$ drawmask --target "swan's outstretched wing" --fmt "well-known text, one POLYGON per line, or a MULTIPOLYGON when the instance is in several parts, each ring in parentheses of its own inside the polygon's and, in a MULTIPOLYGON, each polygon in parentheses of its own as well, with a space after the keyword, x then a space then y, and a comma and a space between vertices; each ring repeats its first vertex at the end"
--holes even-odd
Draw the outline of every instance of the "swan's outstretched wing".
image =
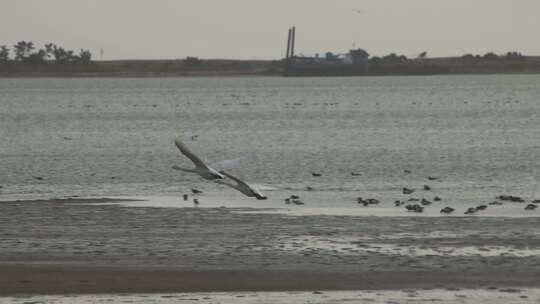
POLYGON ((255 157, 254 153, 249 153, 238 158, 227 160, 223 160, 212 164, 209 166, 219 171, 228 170, 237 167, 240 163, 248 161, 254 159, 255 157))
POLYGON ((258 189, 253 187, 241 180, 232 175, 227 173, 228 172, 221 171, 220 173, 222 174, 233 181, 237 183, 235 185, 228 183, 219 181, 217 182, 226 185, 239 191, 249 197, 254 197, 260 200, 263 200, 268 198, 262 194, 258 189))
POLYGON ((239 187, 250 188, 250 186, 246 183, 234 176, 224 171, 220 171, 220 173, 224 175, 230 179, 234 181, 238 184, 239 187))
POLYGON ((197 156, 189 149, 178 139, 175 139, 175 144, 182 154, 184 155, 192 161, 197 168, 202 168, 207 169, 207 165, 197 156))
POLYGON ((251 188, 246 183, 231 175, 223 171, 219 172, 224 175, 230 179, 231 180, 235 182, 234 184, 230 182, 219 180, 215 182, 217 183, 228 186, 240 192, 249 197, 254 197, 255 195, 251 188))
POLYGON ((234 176, 224 171, 219 172, 224 175, 235 182, 236 182, 236 185, 233 185, 224 183, 224 185, 226 185, 239 191, 250 197, 255 197, 258 199, 266 199, 266 196, 263 195, 257 186, 250 185, 247 183, 234 176))

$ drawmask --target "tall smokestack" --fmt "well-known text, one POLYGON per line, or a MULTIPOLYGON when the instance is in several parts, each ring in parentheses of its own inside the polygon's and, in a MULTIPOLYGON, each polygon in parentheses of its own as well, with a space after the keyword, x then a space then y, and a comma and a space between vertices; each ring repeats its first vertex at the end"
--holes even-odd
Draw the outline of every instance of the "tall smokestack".
POLYGON ((294 53, 295 41, 295 27, 293 26, 292 30, 292 34, 291 51, 291 57, 294 57, 294 53))
POLYGON ((291 42, 292 34, 292 29, 289 29, 288 34, 287 46, 286 57, 284 58, 288 59, 289 58, 291 42))

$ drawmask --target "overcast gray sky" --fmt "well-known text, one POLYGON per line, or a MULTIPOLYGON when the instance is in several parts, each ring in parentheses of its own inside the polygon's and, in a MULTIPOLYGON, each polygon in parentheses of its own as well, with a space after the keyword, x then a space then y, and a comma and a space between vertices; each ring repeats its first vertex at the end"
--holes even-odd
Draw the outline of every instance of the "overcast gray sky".
POLYGON ((340 53, 348 51, 354 44, 365 49, 372 55, 383 55, 393 52, 413 56, 425 50, 430 57, 456 55, 467 53, 503 52, 515 50, 532 55, 540 55, 540 0, 287 0, 116 0, 0 0, 0 44, 12 45, 18 40, 30 40, 41 46, 49 41, 72 49, 87 48, 99 59, 99 48, 104 48, 104 59, 165 59, 192 56, 207 58, 274 59, 284 57, 287 29, 294 24, 297 28, 296 53, 310 54, 332 51, 340 53))

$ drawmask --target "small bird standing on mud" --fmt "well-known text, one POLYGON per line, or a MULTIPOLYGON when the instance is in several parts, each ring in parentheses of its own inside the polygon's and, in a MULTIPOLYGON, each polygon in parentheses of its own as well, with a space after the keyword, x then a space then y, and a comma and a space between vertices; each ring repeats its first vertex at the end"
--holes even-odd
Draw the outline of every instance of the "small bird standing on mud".
POLYGON ((402 193, 405 194, 411 194, 415 191, 414 189, 410 189, 405 187, 403 188, 402 189, 402 193))
POLYGON ((448 207, 446 207, 442 209, 441 209, 440 213, 450 214, 451 213, 454 211, 455 211, 455 209, 447 206, 448 207))

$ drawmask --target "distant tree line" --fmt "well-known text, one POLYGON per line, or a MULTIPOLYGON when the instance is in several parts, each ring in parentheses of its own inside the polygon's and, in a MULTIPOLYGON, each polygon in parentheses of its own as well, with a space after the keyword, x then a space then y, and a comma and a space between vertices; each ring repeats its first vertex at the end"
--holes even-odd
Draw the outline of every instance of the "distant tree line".
POLYGON ((498 55, 492 52, 489 52, 483 55, 480 55, 466 54, 461 57, 462 59, 470 61, 475 60, 522 60, 525 58, 524 57, 521 53, 513 51, 515 52, 506 52, 508 53, 502 55, 498 55))
POLYGON ((52 43, 45 44, 44 48, 36 49, 33 42, 28 41, 19 41, 12 47, 13 54, 13 58, 10 53, 11 50, 5 45, 0 45, 0 64, 5 64, 11 62, 25 64, 44 64, 48 63, 65 64, 87 64, 91 63, 92 55, 90 51, 82 49, 81 48, 77 55, 73 50, 67 50, 59 46, 52 43))
POLYGON ((185 65, 192 67, 197 67, 201 66, 203 62, 197 57, 191 57, 189 56, 183 61, 185 65))
POLYGON ((408 61, 407 57, 403 55, 398 55, 394 53, 381 57, 375 56, 370 58, 369 61, 370 64, 378 65, 379 64, 387 64, 385 63, 391 64, 402 63, 408 61))
MULTIPOLYGON (((486 61, 505 60, 524 60, 524 56, 519 52, 512 51, 502 55, 498 55, 492 52, 489 52, 483 55, 466 54, 460 57, 467 61, 482 60, 486 61)), ((372 64, 394 64, 403 63, 412 60, 403 55, 400 55, 394 53, 384 56, 380 57, 376 56, 370 58, 369 61, 372 64)), ((417 56, 416 59, 427 59, 427 52, 424 51, 417 56)))

